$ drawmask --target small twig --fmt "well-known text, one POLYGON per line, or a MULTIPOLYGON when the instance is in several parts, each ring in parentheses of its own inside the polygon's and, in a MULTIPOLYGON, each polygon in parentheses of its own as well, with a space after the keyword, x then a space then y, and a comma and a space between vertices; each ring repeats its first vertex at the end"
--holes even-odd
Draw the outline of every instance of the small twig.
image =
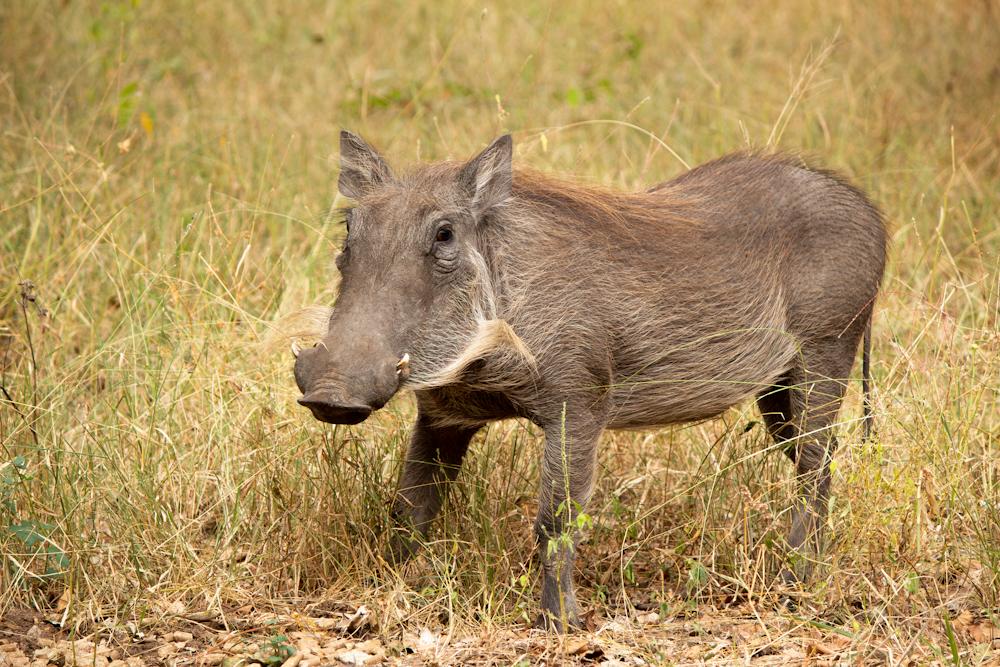
MULTIPOLYGON (((34 416, 38 406, 37 389, 37 380, 38 368, 27 310, 27 303, 34 303, 40 316, 45 316, 48 312, 37 303, 37 295, 34 291, 35 286, 29 279, 23 279, 18 282, 21 289, 19 304, 22 310, 27 341, 31 359, 32 400, 31 405, 31 410, 28 417, 25 421, 33 435, 36 446, 40 446, 37 431, 33 428, 34 416)), ((6 389, 3 394, 7 395, 6 389)))
MULTIPOLYGON (((39 439, 36 431, 32 425, 18 407, 17 404, 10 395, 7 390, 3 385, 0 385, 0 392, 2 392, 5 398, 32 433, 37 448, 39 445, 39 439)), ((6 445, 3 446, 6 450, 6 445)))
POLYGON ((500 124, 500 129, 505 129, 503 122, 503 116, 510 114, 504 110, 504 108, 511 92, 519 79, 525 67, 532 58, 530 53, 526 58, 514 79, 511 82, 502 100, 499 97, 499 95, 495 94, 495 98, 498 104, 498 121, 500 124))
POLYGON ((838 28, 833 37, 824 47, 818 56, 813 59, 811 53, 801 67, 798 78, 792 86, 792 90, 773 127, 767 142, 767 146, 774 146, 779 142, 792 114, 811 87, 812 81, 822 68, 824 63, 832 52, 839 36, 840 29, 838 28))
POLYGON ((842 337, 853 324, 869 306, 873 303, 880 294, 876 292, 876 295, 871 298, 855 315, 849 322, 845 327, 837 336, 838 339, 842 337))
POLYGON ((904 661, 908 662, 908 657, 918 641, 924 635, 924 631, 928 623, 928 619, 925 618, 918 631, 915 633, 911 642, 902 653, 896 664, 896 667, 901 667, 904 663, 904 661))
POLYGON ((654 138, 650 139, 652 151, 648 156, 639 180, 639 188, 641 188, 648 168, 661 146, 664 145, 664 140, 671 128, 677 112, 679 108, 679 98, 675 101, 675 106, 667 126, 664 132, 661 136, 658 144, 653 145, 654 138))
MULTIPOLYGON (((591 151, 584 159, 583 162, 588 162, 595 152, 615 134, 621 127, 621 125, 616 125, 612 131, 606 135, 604 139, 596 146, 591 151)), ((627 113, 623 120, 623 123, 629 119, 639 107, 651 99, 649 96, 644 98, 627 113)))
POLYGON ((624 121, 603 119, 580 121, 557 127, 549 128, 538 133, 537 136, 550 132, 554 133, 580 126, 605 123, 611 123, 621 125, 645 134, 664 148, 687 169, 691 168, 671 147, 651 132, 639 126, 624 121))

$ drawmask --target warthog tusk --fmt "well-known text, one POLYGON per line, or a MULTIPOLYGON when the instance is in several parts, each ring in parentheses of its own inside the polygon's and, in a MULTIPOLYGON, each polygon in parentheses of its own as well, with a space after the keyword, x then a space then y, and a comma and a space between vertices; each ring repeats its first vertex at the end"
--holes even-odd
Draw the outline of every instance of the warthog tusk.
POLYGON ((408 366, 409 362, 409 357, 408 353, 404 353, 404 354, 400 361, 397 363, 396 368, 397 375, 402 375, 406 370, 408 366))
POLYGON ((293 341, 291 344, 291 349, 292 353, 295 358, 298 358, 300 351, 301 353, 301 349, 298 344, 298 343, 293 341))

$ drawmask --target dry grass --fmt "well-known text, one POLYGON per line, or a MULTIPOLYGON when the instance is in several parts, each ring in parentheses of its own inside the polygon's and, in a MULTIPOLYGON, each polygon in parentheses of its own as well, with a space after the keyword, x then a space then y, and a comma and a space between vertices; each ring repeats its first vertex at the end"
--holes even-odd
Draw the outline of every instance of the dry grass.
MULTIPOLYGON (((322 427, 296 405, 289 353, 272 354, 258 343, 281 318, 304 304, 332 302, 336 136, 341 126, 360 132, 400 161, 468 156, 503 129, 514 130, 519 158, 537 167, 632 187, 664 179, 749 141, 811 152, 873 193, 895 227, 894 255, 876 322, 873 352, 879 433, 862 445, 856 387, 844 412, 830 524, 832 542, 817 581, 798 610, 802 618, 937 660, 989 661, 968 632, 950 643, 943 622, 966 610, 989 616, 1000 606, 1000 389, 998 184, 1000 176, 1000 5, 982 3, 674 3, 669 14, 654 3, 579 3, 529 9, 446 3, 248 3, 10 2, 0 10, 0 612, 27 606, 85 629, 97 621, 160 617, 173 609, 288 608, 321 596, 370 605, 384 636, 442 624, 452 634, 509 627, 537 611, 530 528, 537 484, 538 433, 529 424, 501 422, 480 436, 427 552, 402 580, 375 577, 389 500, 413 408, 405 396, 358 428, 322 427)), ((631 612, 636 602, 674 616, 766 600, 790 494, 787 463, 769 445, 749 404, 712 423, 658 433, 607 435, 591 536, 580 554, 581 601, 606 619, 631 612)), ((664 656, 665 644, 638 639, 643 656, 664 656)))

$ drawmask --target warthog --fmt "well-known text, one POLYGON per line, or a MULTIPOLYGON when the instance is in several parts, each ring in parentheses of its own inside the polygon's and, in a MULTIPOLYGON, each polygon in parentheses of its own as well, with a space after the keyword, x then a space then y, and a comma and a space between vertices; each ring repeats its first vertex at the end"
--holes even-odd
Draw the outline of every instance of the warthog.
MULTIPOLYGON (((872 311, 885 266, 888 236, 881 215, 864 194, 834 174, 810 168, 794 155, 737 153, 704 164, 665 183, 634 193, 577 183, 512 165, 512 137, 504 134, 471 161, 424 164, 395 175, 378 152, 350 132, 342 132, 339 191, 357 204, 345 211, 347 236, 335 262, 342 279, 325 338, 315 347, 298 351, 294 377, 304 396, 298 401, 322 421, 338 424, 360 423, 406 385, 415 391, 417 414, 393 509, 396 522, 387 558, 396 563, 406 559, 441 507, 445 484, 455 479, 474 434, 490 421, 521 416, 544 429, 545 438, 536 529, 543 571, 540 625, 560 630, 580 624, 572 577, 578 533, 574 519, 586 506, 595 484, 598 441, 604 429, 638 429, 709 419, 754 396, 770 434, 795 463, 800 487, 787 544, 804 556, 818 550, 830 483, 829 461, 837 442, 831 431, 863 336, 866 385, 872 311)), ((802 574, 786 567, 786 580, 802 574)))

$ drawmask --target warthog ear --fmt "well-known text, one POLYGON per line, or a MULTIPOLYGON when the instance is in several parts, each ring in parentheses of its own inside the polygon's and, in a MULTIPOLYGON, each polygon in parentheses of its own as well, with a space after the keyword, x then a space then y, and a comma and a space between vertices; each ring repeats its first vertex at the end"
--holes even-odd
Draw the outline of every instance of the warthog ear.
POLYGON ((340 135, 340 156, 341 168, 338 180, 338 189, 343 195, 352 199, 357 199, 380 186, 392 181, 391 171, 382 157, 361 138, 345 130, 340 135))
POLYGON ((512 136, 508 133, 496 139, 479 155, 469 162, 458 177, 458 182, 471 199, 471 208, 477 220, 490 208, 504 202, 510 195, 512 184, 512 136))

